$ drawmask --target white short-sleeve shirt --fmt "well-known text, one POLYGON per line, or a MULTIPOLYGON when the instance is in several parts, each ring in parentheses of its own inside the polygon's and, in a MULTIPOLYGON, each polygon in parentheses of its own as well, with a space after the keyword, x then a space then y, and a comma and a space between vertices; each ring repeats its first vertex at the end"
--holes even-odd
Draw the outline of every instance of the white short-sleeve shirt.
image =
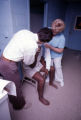
POLYGON ((34 62, 34 58, 36 53, 38 49, 38 43, 37 45, 38 38, 37 34, 34 33, 27 30, 21 30, 15 34, 10 41, 6 47, 3 52, 3 56, 8 59, 11 60, 15 61, 16 62, 23 60, 23 62, 27 65, 29 65, 33 63, 34 62))

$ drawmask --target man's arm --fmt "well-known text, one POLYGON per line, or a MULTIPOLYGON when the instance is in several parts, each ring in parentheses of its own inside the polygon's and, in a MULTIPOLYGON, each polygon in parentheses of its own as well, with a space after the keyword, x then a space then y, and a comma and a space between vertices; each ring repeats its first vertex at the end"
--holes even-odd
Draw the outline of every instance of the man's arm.
POLYGON ((30 65, 29 66, 29 67, 34 68, 36 65, 38 56, 40 52, 40 47, 36 53, 34 62, 30 65))
POLYGON ((44 67, 46 66, 43 66, 40 71, 41 72, 45 72, 46 75, 48 75, 48 70, 44 67))
POLYGON ((45 45, 45 47, 50 49, 58 53, 62 53, 64 49, 65 48, 56 48, 52 46, 47 43, 43 44, 45 45))
POLYGON ((38 55, 36 53, 34 62, 30 65, 29 66, 29 67, 34 68, 36 66, 37 60, 38 55))

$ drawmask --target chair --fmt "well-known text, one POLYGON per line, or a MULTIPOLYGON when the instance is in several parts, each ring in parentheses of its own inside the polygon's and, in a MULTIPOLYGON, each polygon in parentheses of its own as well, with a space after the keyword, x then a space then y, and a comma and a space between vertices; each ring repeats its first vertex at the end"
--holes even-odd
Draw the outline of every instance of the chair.
POLYGON ((24 76, 22 82, 25 81, 30 84, 36 87, 37 90, 37 81, 33 79, 31 79, 26 76, 24 76))

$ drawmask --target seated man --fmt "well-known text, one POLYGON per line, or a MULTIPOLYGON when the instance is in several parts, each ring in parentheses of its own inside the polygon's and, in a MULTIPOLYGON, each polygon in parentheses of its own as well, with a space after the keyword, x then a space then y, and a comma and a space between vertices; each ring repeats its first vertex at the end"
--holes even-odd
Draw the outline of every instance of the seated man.
POLYGON ((34 79, 38 82, 38 86, 37 87, 38 91, 39 99, 44 105, 49 105, 50 104, 49 101, 44 98, 43 95, 44 88, 46 76, 48 73, 48 72, 43 64, 42 65, 40 61, 41 57, 41 55, 42 49, 40 53, 40 50, 42 48, 39 48, 39 50, 36 54, 35 59, 35 61, 32 65, 26 66, 27 65, 23 63, 23 68, 24 76, 26 76, 31 79, 33 78, 34 79))

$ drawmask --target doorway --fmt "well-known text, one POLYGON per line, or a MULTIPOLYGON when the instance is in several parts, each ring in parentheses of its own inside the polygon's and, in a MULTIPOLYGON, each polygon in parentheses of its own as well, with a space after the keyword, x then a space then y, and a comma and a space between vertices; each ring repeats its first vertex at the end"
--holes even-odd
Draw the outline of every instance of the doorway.
POLYGON ((47 19, 46 20, 47 16, 46 18, 47 13, 45 16, 45 14, 47 10, 46 3, 45 4, 44 0, 30 0, 30 30, 33 32, 37 32, 40 28, 44 27, 44 23, 46 23, 47 19), (44 18, 45 18, 45 19, 44 20, 44 18))

